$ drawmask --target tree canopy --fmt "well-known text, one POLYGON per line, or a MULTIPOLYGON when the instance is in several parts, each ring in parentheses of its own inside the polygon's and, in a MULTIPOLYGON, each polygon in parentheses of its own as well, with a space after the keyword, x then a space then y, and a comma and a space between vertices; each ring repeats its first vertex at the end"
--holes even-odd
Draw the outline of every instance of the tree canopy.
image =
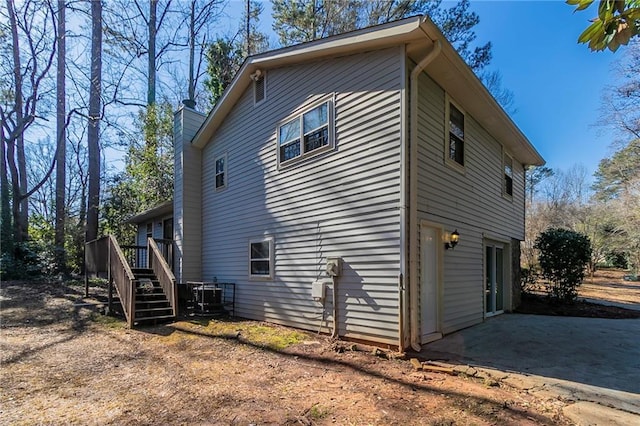
MULTIPOLYGON (((594 51, 601 51, 608 49, 615 52, 622 45, 627 45, 632 38, 640 35, 640 0, 600 0, 598 3, 598 12, 596 17, 591 20, 592 23, 581 33, 578 39, 578 43, 588 43, 589 48, 594 51)), ((575 11, 581 11, 590 7, 596 0, 566 0, 567 4, 571 5, 576 7, 575 11)))

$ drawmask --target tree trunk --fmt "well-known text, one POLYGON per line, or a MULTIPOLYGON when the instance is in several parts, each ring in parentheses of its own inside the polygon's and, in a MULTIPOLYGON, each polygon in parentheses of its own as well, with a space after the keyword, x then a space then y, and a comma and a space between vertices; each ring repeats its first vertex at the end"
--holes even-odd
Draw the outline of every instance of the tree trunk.
POLYGON ((196 5, 195 0, 191 0, 190 8, 189 49, 189 74, 188 99, 191 101, 195 101, 195 79, 194 75, 195 61, 195 42, 196 44, 195 36, 196 38, 195 29, 195 7, 196 5))
MULTIPOLYGON (((13 202, 12 209, 14 229, 14 241, 18 243, 28 239, 28 233, 27 229, 28 225, 28 210, 23 211, 28 200, 22 200, 21 195, 26 192, 26 164, 24 154, 24 142, 23 133, 21 130, 15 139, 10 135, 8 136, 7 157, 12 176, 12 198, 13 202), (17 148, 18 165, 16 168, 16 149, 17 148), (23 177, 19 174, 24 171, 23 177)), ((18 126, 24 122, 23 107, 23 78, 21 72, 21 67, 20 48, 18 34, 18 29, 13 2, 13 0, 7 0, 7 8, 9 19, 12 41, 12 52, 14 65, 13 75, 15 88, 14 98, 15 112, 16 110, 15 122, 18 126)))
POLYGON ((157 4, 158 0, 150 0, 150 5, 148 25, 148 82, 147 105, 155 104, 156 100, 156 36, 157 30, 156 26, 157 16, 157 4))
POLYGON ((57 271, 66 272, 66 254, 64 245, 65 241, 66 197, 66 96, 65 66, 66 44, 65 0, 58 0, 58 19, 57 23, 58 33, 57 46, 58 44, 57 57, 57 77, 56 86, 57 94, 56 117, 56 133, 57 143, 56 174, 55 223, 55 240, 54 238, 57 271))
POLYGON ((7 174, 8 172, 6 160, 5 140, 4 131, 4 126, 0 127, 0 240, 2 243, 2 253, 13 253, 12 217, 10 203, 10 187, 7 174))
POLYGON ((91 55, 91 74, 89 104, 89 113, 88 134, 89 178, 86 241, 96 240, 98 236, 98 219, 100 188, 100 159, 99 136, 99 127, 101 112, 101 98, 102 42, 102 5, 101 0, 93 0, 91 4, 92 30, 91 55))
POLYGON ((247 57, 252 55, 251 54, 251 38, 250 25, 251 19, 250 21, 251 13, 251 0, 247 0, 246 8, 246 38, 247 44, 246 48, 247 52, 247 57))

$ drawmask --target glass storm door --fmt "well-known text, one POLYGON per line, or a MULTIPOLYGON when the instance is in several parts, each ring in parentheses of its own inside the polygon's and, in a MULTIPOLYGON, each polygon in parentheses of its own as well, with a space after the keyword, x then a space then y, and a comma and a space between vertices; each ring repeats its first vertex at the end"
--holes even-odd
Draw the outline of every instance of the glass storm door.
POLYGON ((491 315, 502 312, 504 309, 504 248, 500 245, 487 245, 485 248, 485 272, 486 276, 485 281, 485 309, 487 314, 491 315))

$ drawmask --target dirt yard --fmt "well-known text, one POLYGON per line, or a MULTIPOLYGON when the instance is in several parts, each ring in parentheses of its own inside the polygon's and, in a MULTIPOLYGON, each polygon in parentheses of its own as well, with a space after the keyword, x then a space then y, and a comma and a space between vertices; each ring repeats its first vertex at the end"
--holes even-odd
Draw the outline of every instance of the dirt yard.
POLYGON ((587 277, 583 283, 578 287, 578 301, 569 303, 554 301, 550 303, 541 287, 528 294, 523 294, 521 304, 516 308, 517 313, 563 316, 622 319, 640 318, 640 282, 625 281, 623 278, 626 272, 619 270, 610 269, 596 271, 593 277, 587 277))
POLYGON ((633 304, 640 305, 640 282, 636 281, 624 281, 622 277, 629 272, 613 269, 596 271, 593 278, 587 277, 579 289, 579 297, 592 299, 596 299, 623 304, 633 304))
MULTIPOLYGON (((372 348, 343 342, 333 342, 325 337, 249 321, 233 322, 201 320, 130 330, 119 320, 97 314, 85 304, 82 285, 65 283, 9 283, 1 286, 0 373, 0 423, 14 425, 53 424, 110 424, 303 425, 341 424, 499 425, 569 424, 559 413, 564 403, 556 400, 542 400, 514 389, 476 379, 415 371, 408 360, 390 359, 372 353, 372 348)), ((92 287, 91 293, 103 291, 92 287)))

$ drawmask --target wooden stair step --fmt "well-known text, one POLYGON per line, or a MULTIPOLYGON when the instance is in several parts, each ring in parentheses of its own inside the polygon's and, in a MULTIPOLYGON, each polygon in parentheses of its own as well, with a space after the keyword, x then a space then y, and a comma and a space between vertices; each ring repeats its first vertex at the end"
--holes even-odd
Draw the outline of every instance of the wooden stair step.
POLYGON ((148 308, 136 309, 136 313, 141 312, 146 312, 162 310, 171 309, 170 305, 169 307, 160 307, 148 308))

